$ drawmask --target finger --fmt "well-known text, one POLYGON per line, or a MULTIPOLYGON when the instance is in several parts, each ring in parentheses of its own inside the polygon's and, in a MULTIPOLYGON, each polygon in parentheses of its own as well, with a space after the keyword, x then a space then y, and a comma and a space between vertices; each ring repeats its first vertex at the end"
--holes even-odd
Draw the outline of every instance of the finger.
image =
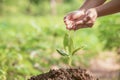
POLYGON ((70 19, 67 19, 65 16, 64 21, 65 22, 66 22, 70 19))
POLYGON ((72 29, 72 25, 68 24, 70 25, 67 25, 67 29, 72 29))
POLYGON ((85 25, 89 26, 87 27, 92 27, 94 23, 90 23, 85 25))
POLYGON ((73 22, 69 22, 71 23, 67 24, 66 28, 67 26, 67 29, 71 29, 69 30, 73 29, 74 23, 73 22))
POLYGON ((74 21, 75 20, 79 18, 81 18, 85 15, 84 11, 75 11, 74 14, 71 15, 71 17, 74 21))
POLYGON ((66 23, 67 25, 71 25, 71 26, 75 23, 73 21, 67 20, 66 23))
POLYGON ((87 15, 86 16, 83 20, 84 23, 88 22, 91 18, 87 15))
POLYGON ((87 21, 92 20, 93 17, 94 19, 94 14, 91 13, 91 11, 87 11, 86 13, 86 17, 82 20, 84 20, 84 22, 89 22, 87 21))
POLYGON ((64 20, 69 19, 67 20, 71 20, 71 18, 73 14, 74 13, 68 13, 64 18, 64 20))
POLYGON ((84 24, 82 20, 75 22, 72 28, 74 30, 75 30, 77 26, 81 25, 85 25, 84 24))
POLYGON ((75 23, 73 27, 73 28, 75 31, 77 27, 84 26, 86 24, 82 21, 84 20, 80 20, 76 22, 75 23))
POLYGON ((84 23, 84 21, 82 20, 80 20, 74 23, 77 25, 85 24, 84 23))
POLYGON ((73 23, 72 26, 72 30, 73 30, 77 27, 75 23, 73 23))
POLYGON ((66 29, 71 30, 72 30, 72 27, 71 29, 68 25, 66 28, 66 29))
POLYGON ((63 20, 66 25, 67 25, 67 22, 66 15, 63 20))
POLYGON ((73 30, 76 29, 77 26, 84 25, 83 20, 78 20, 80 21, 72 22, 74 21, 70 22, 73 24, 71 26, 73 27, 71 27, 73 30))
POLYGON ((75 31, 79 29, 86 28, 88 27, 85 25, 80 25, 74 29, 75 31))
POLYGON ((95 21, 94 20, 93 18, 92 20, 92 15, 89 15, 83 20, 85 24, 89 27, 92 27, 95 21))
POLYGON ((94 16, 92 15, 88 15, 88 19, 89 18, 87 22, 85 23, 88 27, 92 27, 95 21, 94 16))
POLYGON ((67 19, 63 21, 65 22, 64 23, 67 25, 71 24, 71 21, 67 19))
POLYGON ((92 27, 94 25, 94 21, 90 20, 92 21, 89 21, 85 24, 89 27, 92 27))

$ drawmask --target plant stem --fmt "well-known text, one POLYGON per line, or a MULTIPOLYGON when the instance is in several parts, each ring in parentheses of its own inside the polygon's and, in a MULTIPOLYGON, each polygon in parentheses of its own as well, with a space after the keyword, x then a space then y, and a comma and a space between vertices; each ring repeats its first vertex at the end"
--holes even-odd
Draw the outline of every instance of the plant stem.
POLYGON ((68 62, 69 66, 72 66, 72 60, 71 56, 68 56, 68 62))

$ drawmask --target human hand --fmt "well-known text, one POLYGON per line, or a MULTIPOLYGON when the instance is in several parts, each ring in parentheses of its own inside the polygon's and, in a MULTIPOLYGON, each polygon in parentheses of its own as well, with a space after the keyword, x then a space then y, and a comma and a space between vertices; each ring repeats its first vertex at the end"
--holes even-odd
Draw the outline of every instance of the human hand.
POLYGON ((96 20, 98 15, 97 16, 97 12, 95 8, 90 8, 92 9, 88 9, 85 13, 85 15, 83 19, 81 20, 79 20, 75 21, 75 25, 76 25, 73 29, 73 30, 77 30, 81 28, 85 28, 92 27, 94 24, 96 20))
MULTIPOLYGON (((68 14, 64 17, 64 22, 66 26, 67 29, 70 30, 74 30, 74 28, 78 25, 75 24, 77 20, 78 21, 82 20, 85 16, 85 11, 83 10, 76 10, 78 11, 74 11, 68 14)), ((81 24, 81 26, 82 26, 82 25, 81 24)))
POLYGON ((80 11, 74 12, 73 12, 67 15, 64 19, 65 25, 66 23, 66 28, 69 30, 77 30, 81 28, 93 27, 91 26, 93 26, 95 21, 96 21, 97 16, 97 12, 96 9, 92 8, 93 9, 89 9, 85 12, 84 10, 84 12, 82 11, 78 12, 80 11))

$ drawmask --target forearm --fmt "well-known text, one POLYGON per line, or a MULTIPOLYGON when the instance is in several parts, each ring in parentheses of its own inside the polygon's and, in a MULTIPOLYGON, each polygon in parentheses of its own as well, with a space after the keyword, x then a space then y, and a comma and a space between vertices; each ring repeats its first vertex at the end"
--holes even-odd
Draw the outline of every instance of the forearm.
POLYGON ((106 0, 85 0, 85 1, 81 7, 80 6, 80 10, 85 10, 99 6, 103 4, 106 0))
POLYGON ((98 16, 98 17, 107 15, 115 13, 120 12, 120 0, 113 0, 105 4, 99 6, 95 8, 97 12, 98 16))

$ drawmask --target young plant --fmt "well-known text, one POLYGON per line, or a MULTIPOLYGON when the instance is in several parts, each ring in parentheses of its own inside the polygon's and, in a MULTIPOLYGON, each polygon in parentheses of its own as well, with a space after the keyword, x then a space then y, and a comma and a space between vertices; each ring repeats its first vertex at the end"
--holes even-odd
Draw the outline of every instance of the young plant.
POLYGON ((80 47, 76 48, 74 46, 73 40, 71 35, 66 33, 63 40, 64 49, 63 50, 61 49, 57 49, 57 52, 61 55, 67 57, 69 66, 71 66, 72 62, 72 58, 75 53, 82 48, 84 47, 80 47))

